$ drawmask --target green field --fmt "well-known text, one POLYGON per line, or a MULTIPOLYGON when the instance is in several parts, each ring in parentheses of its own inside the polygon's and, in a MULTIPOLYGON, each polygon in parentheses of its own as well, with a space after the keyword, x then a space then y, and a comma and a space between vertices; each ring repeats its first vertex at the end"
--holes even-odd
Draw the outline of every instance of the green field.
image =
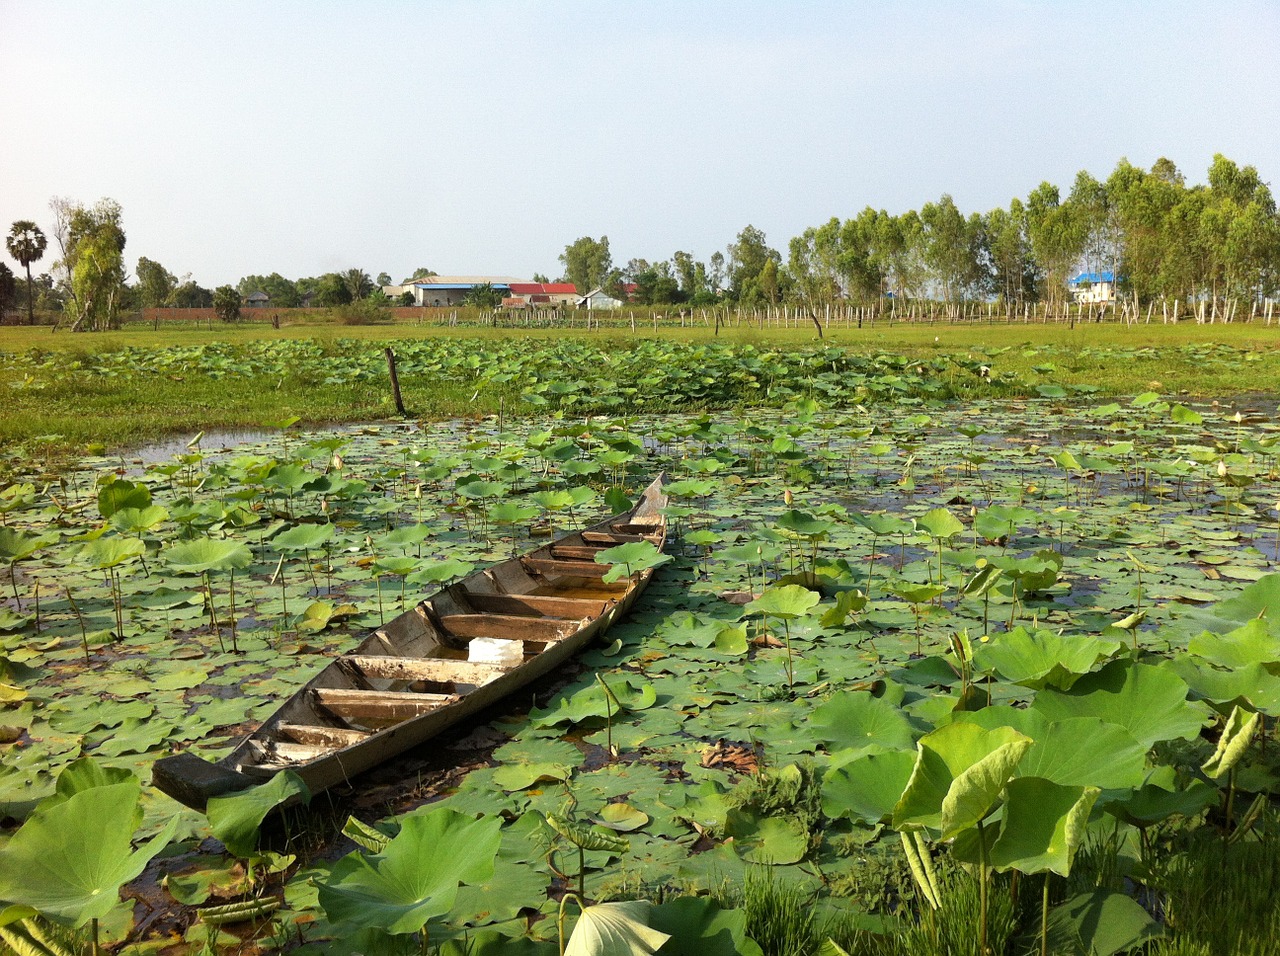
POLYGON ((987 952, 1047 952, 1268 953, 1280 934, 1280 750, 1280 429, 1275 420, 1275 354, 1266 327, 897 327, 828 337, 796 331, 524 333, 360 327, 68 336, 7 331, 0 528, 0 903, 29 904, 42 916, 7 925, 15 952, 42 952, 39 933, 83 946, 92 926, 122 951, 555 953, 561 902, 580 888, 587 902, 652 900, 648 922, 674 938, 658 952, 815 954, 825 939, 867 956, 987 952), (186 748, 214 759, 333 655, 438 585, 595 517, 660 471, 669 474, 671 557, 633 613, 573 669, 484 720, 274 824, 261 818, 289 789, 288 778, 200 815, 141 785, 158 757, 186 748), (200 438, 157 460, 118 454, 161 435, 254 426, 261 434, 223 450, 200 438), (382 349, 395 347, 412 421, 394 420, 382 349), (163 852, 144 873, 125 865, 131 837, 163 852), (261 919, 220 925, 213 906, 258 907, 261 919))

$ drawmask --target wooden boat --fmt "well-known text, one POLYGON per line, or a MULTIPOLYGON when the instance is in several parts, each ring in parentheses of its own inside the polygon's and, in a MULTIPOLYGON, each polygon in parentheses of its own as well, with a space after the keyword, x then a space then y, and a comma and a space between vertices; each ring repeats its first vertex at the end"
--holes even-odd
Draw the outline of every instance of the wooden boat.
POLYGON ((661 474, 644 492, 634 509, 474 574, 430 596, 372 633, 353 651, 333 660, 228 755, 214 764, 186 751, 155 762, 152 784, 187 805, 202 810, 210 797, 255 785, 286 769, 296 772, 314 794, 341 783, 421 743, 559 666, 624 614, 648 584, 653 570, 642 571, 610 584, 601 580, 611 566, 594 562, 597 553, 623 543, 647 540, 662 550, 667 535, 661 474))

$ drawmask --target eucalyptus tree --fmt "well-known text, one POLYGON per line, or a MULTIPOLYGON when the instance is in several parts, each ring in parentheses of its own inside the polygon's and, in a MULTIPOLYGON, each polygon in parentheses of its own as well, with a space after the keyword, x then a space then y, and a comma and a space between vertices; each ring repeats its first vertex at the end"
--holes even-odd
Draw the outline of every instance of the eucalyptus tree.
POLYGON ((139 257, 135 271, 140 302, 143 307, 160 307, 168 304, 178 283, 177 278, 160 264, 146 257, 139 257))
POLYGON ((111 199, 103 199, 90 207, 68 199, 56 198, 50 202, 55 215, 55 236, 63 253, 58 267, 69 287, 70 295, 66 305, 72 331, 109 329, 117 324, 125 280, 123 256, 126 241, 120 204, 111 199))
POLYGON ((983 232, 981 217, 966 219, 955 204, 951 196, 944 194, 937 203, 926 203, 919 213, 922 227, 922 256, 931 278, 938 286, 949 309, 956 309, 980 284, 980 250, 983 232))
POLYGON ((995 293, 1003 299, 1007 309, 1021 310, 1025 302, 1035 299, 1035 291, 1039 276, 1038 265, 1034 257, 1029 239, 1025 206, 1016 196, 1011 202, 1008 210, 998 207, 987 213, 985 226, 987 262, 995 293))
POLYGON ((1068 278, 1081 259, 1086 241, 1086 230, 1083 219, 1075 203, 1061 201, 1058 187, 1045 181, 1028 196, 1027 205, 1028 232, 1034 254, 1044 272, 1045 297, 1052 306, 1061 303, 1065 297, 1068 278))
POLYGON ((564 267, 564 274, 567 281, 573 283, 580 293, 585 293, 595 288, 605 286, 613 269, 608 237, 603 235, 597 240, 588 236, 581 237, 567 246, 559 258, 564 267))
POLYGON ((863 301, 875 300, 882 296, 887 271, 879 231, 881 220, 889 218, 888 214, 868 206, 855 218, 845 220, 840 227, 837 258, 837 271, 848 295, 863 301))
POLYGON ((6 239, 6 244, 9 254, 25 268, 27 277, 28 324, 34 324, 33 299, 33 287, 31 275, 31 263, 38 261, 42 258, 47 247, 47 238, 34 222, 26 220, 20 220, 13 223, 6 239))
POLYGON ((1148 172, 1122 159, 1106 182, 1106 190, 1120 235, 1119 274, 1123 276, 1126 287, 1144 297, 1160 292, 1162 271, 1169 273, 1164 261, 1168 250, 1168 224, 1171 212, 1185 196, 1186 190, 1182 175, 1170 160, 1161 158, 1148 172))

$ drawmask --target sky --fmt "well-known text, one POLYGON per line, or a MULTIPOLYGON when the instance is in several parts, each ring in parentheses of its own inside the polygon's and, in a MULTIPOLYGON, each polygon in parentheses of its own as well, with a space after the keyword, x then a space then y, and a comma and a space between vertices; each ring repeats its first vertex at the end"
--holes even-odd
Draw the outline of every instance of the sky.
POLYGON ((443 274, 560 275, 563 247, 582 236, 608 236, 615 264, 636 257, 657 261, 683 249, 704 260, 752 223, 780 250, 805 228, 873 206, 898 214, 950 193, 965 213, 1006 205, 1048 179, 1066 192, 1079 169, 1105 179, 1122 157, 1144 168, 1166 155, 1194 182, 1202 182, 1215 152, 1257 167, 1264 181, 1280 187, 1280 2, 1059 2, 886 0, 882 2, 513 0, 325 2, 0 0, 0 226, 30 218, 51 234, 50 198, 121 203, 130 270, 142 255, 210 287, 276 271, 291 279, 357 267, 398 280, 423 266, 443 274))

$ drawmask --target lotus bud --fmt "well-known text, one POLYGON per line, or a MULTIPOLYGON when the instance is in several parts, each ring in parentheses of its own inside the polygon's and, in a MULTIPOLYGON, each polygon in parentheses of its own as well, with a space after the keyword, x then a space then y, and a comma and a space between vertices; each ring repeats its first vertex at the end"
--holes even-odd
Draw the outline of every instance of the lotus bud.
POLYGON ((784 500, 785 504, 789 507, 793 504, 793 496, 792 492, 788 489, 784 489, 784 500))
POLYGON ((1227 474, 1227 468, 1225 460, 1220 460, 1217 467, 1217 473, 1220 478, 1224 478, 1227 474))

